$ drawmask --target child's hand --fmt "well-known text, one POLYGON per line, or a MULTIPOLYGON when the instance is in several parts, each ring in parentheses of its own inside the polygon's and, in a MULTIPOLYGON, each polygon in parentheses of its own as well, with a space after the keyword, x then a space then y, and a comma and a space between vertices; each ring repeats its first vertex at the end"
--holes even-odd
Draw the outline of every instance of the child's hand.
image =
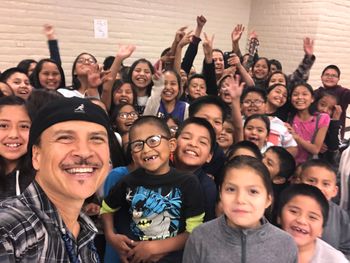
POLYGON ((288 123, 284 123, 284 124, 288 131, 293 137, 295 140, 297 140, 295 139, 299 136, 298 135, 295 131, 293 127, 288 123))
POLYGON ((238 75, 234 76, 233 78, 233 76, 227 77, 224 81, 223 85, 223 89, 226 89, 230 95, 232 99, 232 100, 239 99, 240 99, 245 83, 244 82, 240 83, 240 76, 238 75))
POLYGON ((138 242, 136 246, 128 252, 128 258, 131 258, 130 263, 151 262, 155 262, 155 260, 159 260, 164 255, 160 255, 157 251, 157 247, 155 246, 155 242, 149 241, 140 241, 142 242, 138 242))
POLYGON ((202 15, 201 16, 197 16, 197 20, 196 18, 197 23, 197 27, 203 28, 206 22, 207 22, 206 18, 202 15))
POLYGON ((48 40, 53 40, 55 39, 55 35, 54 28, 51 24, 44 24, 43 29, 43 31, 46 36, 48 40))
POLYGON ((306 55, 311 56, 313 55, 314 45, 314 40, 310 39, 312 38, 307 37, 303 39, 303 45, 304 51, 306 55))
POLYGON ((112 234, 107 236, 106 235, 107 240, 110 244, 118 253, 123 263, 126 262, 130 262, 127 260, 127 256, 128 254, 135 245, 137 243, 135 242, 127 237, 127 236, 119 234, 112 234))
POLYGON ((237 43, 240 39, 242 35, 243 31, 244 33, 245 27, 241 24, 237 24, 231 34, 231 38, 232 42, 233 42, 237 43))
POLYGON ((214 37, 214 33, 211 38, 211 39, 209 38, 205 32, 204 33, 203 50, 206 58, 207 57, 212 59, 212 53, 214 37))
POLYGON ((100 206, 98 204, 92 203, 88 203, 90 204, 85 205, 83 209, 85 213, 89 216, 99 215, 100 211, 100 206))
POLYGON ((123 60, 131 56, 134 51, 137 48, 133 45, 121 45, 119 48, 118 53, 117 51, 117 56, 123 60))
POLYGON ((328 149, 327 145, 323 143, 323 144, 321 148, 320 153, 325 153, 328 149))
POLYGON ((161 59, 158 64, 158 68, 155 68, 155 73, 154 73, 152 78, 153 78, 154 81, 157 81, 161 79, 163 74, 163 63, 161 59))
POLYGON ((192 39, 193 33, 192 33, 193 31, 192 30, 186 33, 185 34, 179 42, 178 45, 181 49, 182 48, 190 43, 192 39))
POLYGON ((340 105, 335 105, 334 108, 331 118, 333 119, 331 120, 339 120, 342 113, 342 109, 340 105))

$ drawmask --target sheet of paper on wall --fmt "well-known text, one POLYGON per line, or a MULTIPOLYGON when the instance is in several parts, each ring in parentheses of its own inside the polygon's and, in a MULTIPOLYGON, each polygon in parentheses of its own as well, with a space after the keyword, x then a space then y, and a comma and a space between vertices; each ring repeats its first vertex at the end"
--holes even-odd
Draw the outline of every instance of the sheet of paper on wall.
POLYGON ((95 38, 108 38, 108 21, 104 19, 94 19, 94 34, 95 38))

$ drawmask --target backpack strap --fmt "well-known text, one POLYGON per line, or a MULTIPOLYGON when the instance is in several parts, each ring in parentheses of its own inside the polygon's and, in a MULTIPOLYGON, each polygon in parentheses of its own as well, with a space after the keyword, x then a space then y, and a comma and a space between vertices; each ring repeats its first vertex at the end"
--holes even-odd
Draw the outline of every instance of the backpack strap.
POLYGON ((315 130, 313 134, 312 138, 310 142, 313 143, 314 143, 316 135, 317 135, 319 121, 321 116, 321 114, 317 113, 316 119, 316 123, 315 130))

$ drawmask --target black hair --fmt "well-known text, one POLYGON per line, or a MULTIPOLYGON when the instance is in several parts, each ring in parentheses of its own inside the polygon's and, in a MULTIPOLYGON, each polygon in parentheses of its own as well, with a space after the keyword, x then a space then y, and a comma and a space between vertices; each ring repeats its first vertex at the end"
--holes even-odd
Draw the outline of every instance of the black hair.
POLYGON ((133 95, 133 99, 132 104, 135 105, 136 105, 137 99, 137 94, 134 87, 132 83, 121 78, 116 80, 115 81, 112 88, 112 105, 117 106, 114 103, 114 94, 125 84, 130 84, 133 95))
MULTIPOLYGON (((132 74, 136 67, 139 63, 144 63, 148 65, 150 69, 152 75, 154 74, 155 70, 153 66, 149 60, 143 58, 136 60, 130 67, 130 68, 128 72, 128 81, 130 81, 135 87, 135 85, 132 81, 132 74)), ((150 96, 153 84, 153 81, 151 80, 150 84, 146 87, 148 97, 149 96, 150 96)))
POLYGON ((268 67, 268 72, 266 78, 266 80, 269 75, 270 71, 270 65, 269 60, 265 57, 260 57, 256 60, 255 60, 252 66, 252 70, 254 70, 254 68, 258 61, 263 60, 265 61, 268 67))
POLYGON ((189 115, 190 117, 194 117, 194 115, 202 108, 206 106, 204 105, 213 105, 217 106, 220 110, 222 114, 222 122, 226 119, 228 112, 228 110, 227 105, 217 96, 209 95, 207 96, 199 97, 192 102, 189 107, 189 115))
POLYGON ((188 83, 188 87, 193 79, 199 79, 197 78, 202 79, 205 81, 206 81, 205 75, 196 73, 194 74, 190 77, 189 76, 188 83))
POLYGON ((294 158, 285 148, 278 146, 272 146, 268 148, 266 152, 271 151, 277 155, 279 160, 279 171, 277 175, 276 176, 282 177, 286 179, 286 181, 294 174, 296 167, 296 163, 294 158))
POLYGON ((271 65, 275 65, 277 70, 282 71, 282 64, 280 63, 281 62, 275 59, 271 59, 267 62, 269 62, 271 68, 271 65))
POLYGON ((4 82, 6 83, 9 78, 14 74, 17 73, 21 73, 26 75, 27 76, 26 72, 23 70, 17 67, 14 67, 10 68, 1 73, 0 78, 0 82, 4 82))
POLYGON ((283 209, 287 203, 297 196, 305 196, 309 197, 313 199, 320 205, 321 211, 323 218, 323 226, 324 228, 326 224, 328 219, 329 209, 329 204, 326 198, 322 192, 316 187, 311 185, 303 184, 293 184, 281 192, 278 204, 278 215, 281 219, 283 209))
POLYGON ((75 59, 73 63, 72 70, 72 89, 74 90, 78 90, 81 86, 81 84, 75 72, 76 65, 80 57, 81 56, 86 54, 87 55, 91 56, 91 57, 97 64, 97 60, 92 54, 85 52, 81 53, 75 58, 75 59))
POLYGON ((226 159, 229 160, 233 158, 238 150, 241 149, 246 149, 250 151, 254 154, 256 159, 261 160, 263 158, 260 150, 257 145, 250 141, 243 140, 243 141, 238 142, 230 146, 226 154, 226 159))
POLYGON ((174 137, 178 138, 182 132, 185 127, 191 124, 195 124, 203 127, 206 128, 209 134, 210 140, 210 153, 213 153, 216 141, 216 136, 214 128, 212 126, 206 119, 202 118, 195 117, 191 117, 187 119, 186 119, 180 126, 176 133, 176 136, 174 137))
POLYGON ((167 72, 168 72, 174 75, 175 75, 178 86, 178 91, 177 100, 181 95, 181 76, 175 71, 171 69, 168 69, 162 73, 165 74, 167 72))
POLYGON ((25 59, 23 60, 18 63, 17 68, 21 69, 23 71, 29 76, 29 69, 31 64, 33 63, 37 63, 38 62, 33 59, 25 59))
POLYGON ((113 56, 109 56, 105 57, 105 58, 103 62, 103 70, 105 70, 105 71, 110 69, 115 59, 115 57, 113 56))
POLYGON ((267 135, 269 135, 270 131, 270 122, 269 117, 263 114, 253 114, 246 118, 245 122, 244 123, 244 127, 242 128, 245 128, 251 120, 256 119, 262 120, 265 123, 267 131, 267 135))
MULTIPOLYGON (((288 84, 288 79, 287 75, 283 73, 284 72, 277 70, 279 71, 276 71, 270 74, 267 80, 267 88, 269 88, 268 86, 271 79, 274 75, 279 74, 283 75, 283 76, 285 80, 285 81, 287 87, 289 83, 288 84)), ((275 83, 274 85, 276 85, 275 83)))
POLYGON ((242 155, 243 156, 237 156, 235 157, 231 160, 227 162, 225 166, 223 171, 223 175, 220 184, 220 188, 221 188, 227 174, 229 170, 233 169, 248 168, 254 170, 254 172, 258 175, 259 175, 262 180, 268 195, 273 196, 273 190, 272 183, 269 172, 265 165, 259 160, 255 158, 250 156, 246 156, 242 155))
MULTIPOLYGON (((28 114, 28 111, 25 100, 22 99, 22 98, 11 95, 12 96, 5 96, 0 98, 0 112, 3 107, 8 106, 19 106, 24 108, 24 109, 28 114)), ((31 162, 27 156, 27 154, 25 154, 19 158, 16 169, 20 169, 21 171, 25 170, 32 171, 32 167, 31 162)), ((0 178, 6 176, 6 164, 4 158, 3 158, 0 153, 0 178)))
POLYGON ((158 128, 163 132, 164 132, 164 136, 168 137, 169 138, 171 137, 171 133, 169 128, 164 120, 164 119, 159 118, 154 116, 146 115, 148 116, 142 116, 136 120, 135 121, 131 127, 129 131, 129 139, 134 131, 134 129, 145 124, 150 124, 158 128))
POLYGON ((336 179, 337 171, 335 167, 334 167, 329 163, 325 160, 321 159, 310 159, 303 163, 301 167, 301 178, 303 173, 306 169, 313 167, 318 167, 323 168, 334 174, 335 181, 336 179))
POLYGON ((54 60, 47 58, 45 59, 41 59, 37 64, 31 76, 30 77, 31 84, 34 88, 39 89, 44 89, 46 88, 42 86, 39 79, 39 74, 41 71, 45 63, 51 63, 55 64, 60 74, 61 78, 60 84, 59 85, 57 89, 66 87, 65 78, 64 72, 60 64, 58 63, 54 60))
POLYGON ((137 111, 134 105, 125 103, 126 104, 120 104, 115 106, 112 113, 111 112, 110 119, 111 125, 116 132, 120 133, 122 132, 118 130, 116 120, 118 116, 122 109, 126 106, 130 106, 134 108, 135 112, 137 112, 137 111))
POLYGON ((281 86, 285 88, 287 91, 287 95, 288 93, 288 87, 287 89, 286 85, 278 83, 272 85, 266 89, 267 94, 268 94, 274 89, 277 87, 281 86))
POLYGON ((222 54, 223 58, 224 56, 224 54, 222 50, 215 48, 217 49, 212 49, 212 54, 214 52, 218 52, 222 54))
POLYGON ((244 100, 249 93, 253 93, 253 92, 257 93, 261 96, 265 103, 266 103, 267 99, 267 95, 266 90, 262 89, 263 88, 253 87, 249 87, 244 89, 240 98, 240 102, 243 103, 244 100))
POLYGON ((167 53, 172 49, 169 47, 167 48, 162 51, 160 56, 162 57, 166 55, 167 55, 167 53))
MULTIPOLYGON (((311 85, 305 82, 301 81, 302 82, 298 82, 290 89, 289 98, 290 103, 293 92, 297 87, 301 86, 305 87, 311 94, 313 98, 315 96, 314 91, 311 85)), ((297 112, 297 111, 291 103, 292 106, 291 110, 290 108, 290 114, 288 118, 291 122, 294 118, 297 112)), ((311 115, 313 115, 315 112, 315 107, 311 104, 308 110, 311 115)))
POLYGON ((34 119, 37 113, 41 108, 54 101, 58 99, 63 97, 63 95, 58 92, 54 90, 48 90, 44 89, 36 90, 34 89, 29 97, 27 101, 27 106, 29 115, 32 121, 34 119))
POLYGON ((338 76, 338 78, 340 77, 341 73, 341 72, 338 66, 332 64, 327 66, 323 69, 322 73, 322 77, 323 76, 326 70, 331 69, 335 70, 337 72, 338 76))

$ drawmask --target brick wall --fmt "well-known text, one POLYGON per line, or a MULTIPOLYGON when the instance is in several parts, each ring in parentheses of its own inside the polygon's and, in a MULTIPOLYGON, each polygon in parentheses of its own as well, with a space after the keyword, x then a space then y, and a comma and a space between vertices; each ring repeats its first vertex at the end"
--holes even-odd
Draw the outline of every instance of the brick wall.
MULTIPOLYGON (((0 31, 0 41, 1 45, 0 58, 0 70, 14 66, 21 60, 27 58, 38 59, 49 56, 45 37, 42 33, 42 25, 49 22, 55 26, 58 39, 64 68, 68 83, 70 83, 71 66, 74 59, 79 53, 86 51, 95 55, 101 64, 105 56, 114 55, 120 43, 131 43, 136 45, 137 49, 131 58, 125 64, 131 64, 134 60, 143 57, 155 62, 163 49, 171 45, 176 30, 180 27, 186 25, 191 29, 195 29, 196 21, 196 16, 201 14, 205 15, 208 21, 204 29, 209 35, 215 33, 215 47, 230 49, 230 32, 236 23, 248 24, 251 1, 239 0, 225 0, 217 1, 214 6, 212 0, 197 1, 187 1, 183 0, 171 1, 155 0, 151 1, 131 0, 73 0, 69 1, 65 0, 58 1, 50 0, 27 0, 17 1, 1 0, 0 31), (94 39, 93 24, 93 19, 108 19, 109 39, 94 39)), ((200 47, 195 64, 200 71, 204 55, 200 47)))
MULTIPOLYGON (((339 83, 346 87, 350 87, 350 61, 348 55, 350 52, 350 22, 349 18, 350 10, 350 0, 331 0, 327 1, 311 0, 253 0, 251 6, 251 13, 249 21, 249 30, 257 30, 260 41, 259 55, 277 59, 282 62, 284 72, 290 73, 297 67, 303 56, 302 40, 304 36, 309 36, 315 39, 315 49, 316 61, 311 71, 309 82, 315 89, 321 85, 320 76, 324 67, 330 64, 335 64, 339 66, 342 72, 341 78, 339 83)), ((347 113, 350 115, 350 108, 347 113)))
POLYGON ((348 18, 350 11, 350 1, 343 1, 335 0, 331 1, 301 0, 288 0, 284 1, 270 0, 252 0, 251 14, 249 22, 249 30, 255 29, 258 33, 260 40, 261 46, 259 50, 260 55, 280 60, 283 64, 285 73, 291 73, 297 66, 303 56, 302 40, 304 36, 309 36, 315 39, 315 54, 317 58, 310 76, 310 84, 317 88, 321 83, 319 78, 323 68, 329 64, 336 64, 342 69, 342 76, 341 83, 350 88, 350 62, 346 55, 350 53, 350 22, 348 18))

